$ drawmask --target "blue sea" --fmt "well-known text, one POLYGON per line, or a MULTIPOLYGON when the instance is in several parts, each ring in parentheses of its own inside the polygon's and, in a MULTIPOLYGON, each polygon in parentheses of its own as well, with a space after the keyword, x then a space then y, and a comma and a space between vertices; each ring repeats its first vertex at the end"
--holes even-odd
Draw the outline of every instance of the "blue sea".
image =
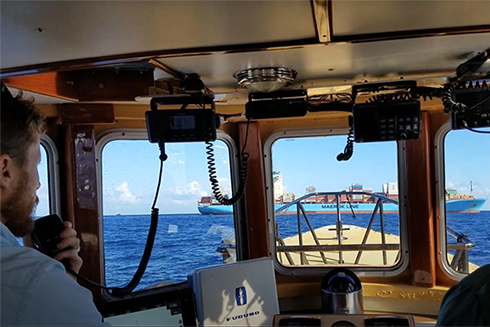
MULTIPOLYGON (((195 269, 210 266, 222 264, 222 255, 215 251, 224 239, 234 239, 234 224, 232 215, 205 216, 198 214, 181 214, 179 215, 160 215, 156 237, 150 261, 137 291, 161 281, 169 281, 173 283, 178 283, 186 280, 188 275, 195 269)), ((106 279, 106 285, 114 287, 127 285, 136 270, 142 256, 147 236, 150 220, 150 215, 104 216, 104 248, 106 279)), ((473 263, 480 266, 490 263, 490 211, 483 211, 477 214, 464 213, 454 214, 448 214, 448 225, 459 232, 467 235, 475 244, 475 248, 469 251, 469 260, 473 263)), ((297 224, 296 215, 279 215, 277 219, 280 236, 284 238, 297 234, 297 224)), ((328 214, 313 214, 308 216, 313 228, 335 224, 336 215, 328 214)), ((358 214, 354 219, 351 215, 343 214, 342 219, 344 224, 367 227, 371 214, 358 214)), ((398 215, 394 214, 384 214, 385 233, 399 235, 398 215)), ((379 219, 375 218, 373 230, 380 231, 379 219)), ((302 232, 309 230, 303 219, 302 232)), ((453 238, 448 237, 448 242, 456 242, 453 238)))

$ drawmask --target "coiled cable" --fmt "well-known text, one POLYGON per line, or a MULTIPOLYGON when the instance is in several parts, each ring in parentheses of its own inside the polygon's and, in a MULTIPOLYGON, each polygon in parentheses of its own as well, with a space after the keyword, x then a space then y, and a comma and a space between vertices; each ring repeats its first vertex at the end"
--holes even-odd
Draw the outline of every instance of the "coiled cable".
POLYGON ((444 108, 444 112, 447 113, 453 112, 458 113, 472 110, 474 109, 489 99, 489 97, 485 98, 476 104, 469 108, 464 104, 456 101, 455 96, 455 91, 458 90, 488 89, 490 86, 487 82, 483 80, 481 84, 479 80, 474 83, 471 81, 468 83, 456 83, 446 84, 443 89, 443 92, 441 98, 444 108))
POLYGON ((366 101, 369 103, 388 102, 409 101, 413 99, 413 97, 412 93, 408 92, 400 92, 398 93, 392 93, 374 95, 366 101))
POLYGON ((354 142, 353 123, 353 117, 349 115, 349 132, 347 138, 347 143, 342 153, 338 154, 337 159, 339 161, 347 161, 352 157, 353 153, 354 142))
POLYGON ((442 94, 441 99, 445 113, 456 112, 464 112, 467 108, 465 104, 456 102, 455 97, 454 91, 456 90, 457 86, 456 84, 445 84, 443 90, 444 90, 442 94))
POLYGON ((231 198, 227 198, 221 193, 219 183, 217 178, 217 174, 214 155, 214 144, 209 141, 205 142, 206 146, 207 161, 209 176, 209 180, 211 184, 212 193, 218 202, 224 205, 230 205, 234 204, 238 201, 243 197, 247 180, 248 172, 248 165, 249 153, 245 152, 245 149, 247 144, 250 119, 248 119, 247 122, 244 144, 240 153, 239 178, 239 184, 236 193, 231 198))

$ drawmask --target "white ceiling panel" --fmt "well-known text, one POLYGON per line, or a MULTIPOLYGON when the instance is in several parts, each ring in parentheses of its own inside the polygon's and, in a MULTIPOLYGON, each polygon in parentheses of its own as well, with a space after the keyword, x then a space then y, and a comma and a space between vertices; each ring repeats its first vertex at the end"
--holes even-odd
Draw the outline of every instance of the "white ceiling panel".
POLYGON ((455 1, 429 0, 422 1, 406 0, 362 1, 340 0, 332 0, 332 32, 334 36, 341 36, 388 32, 433 29, 485 25, 490 24, 490 1, 455 1))
POLYGON ((247 44, 315 38, 315 28, 310 1, 301 1, 1 1, 1 68, 9 68, 42 63, 148 51, 239 44, 247 44))
POLYGON ((394 74, 425 73, 454 71, 458 65, 466 60, 466 56, 471 52, 485 50, 489 46, 490 34, 482 34, 460 35, 385 41, 373 43, 361 43, 351 44, 347 43, 309 46, 301 48, 283 50, 229 54, 167 58, 160 59, 161 62, 175 69, 185 73, 198 73, 209 88, 235 88, 237 85, 233 75, 235 71, 243 69, 256 67, 279 66, 295 69, 299 73, 296 81, 300 83, 317 79, 349 79, 361 76, 379 77, 394 74))

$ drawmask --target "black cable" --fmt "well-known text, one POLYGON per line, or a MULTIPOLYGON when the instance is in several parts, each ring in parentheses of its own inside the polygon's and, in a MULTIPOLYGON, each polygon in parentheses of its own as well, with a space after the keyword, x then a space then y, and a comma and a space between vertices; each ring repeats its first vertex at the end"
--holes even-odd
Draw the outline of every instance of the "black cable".
POLYGON ((463 127, 468 130, 476 133, 486 134, 490 134, 490 131, 482 131, 476 130, 468 126, 466 121, 463 120, 462 123, 464 125, 463 127))
POLYGON ((353 209, 353 207, 350 201, 349 196, 345 197, 347 198, 347 201, 350 207, 350 209, 352 213, 353 218, 356 218, 356 215, 353 209))
POLYGON ((68 265, 66 261, 61 261, 65 266, 66 271, 72 275, 83 280, 92 286, 111 291, 113 296, 123 296, 132 292, 139 283, 145 271, 151 255, 158 224, 158 217, 159 209, 155 207, 158 197, 163 171, 163 163, 168 157, 165 153, 164 142, 159 142, 160 152, 160 165, 158 181, 152 208, 150 226, 145 247, 144 252, 137 270, 132 279, 127 285, 121 288, 115 287, 107 287, 94 282, 83 276, 75 272, 71 269, 67 267, 68 265))
POLYGON ((162 176, 163 170, 163 162, 167 160, 168 157, 165 152, 165 148, 164 144, 161 140, 159 143, 160 155, 159 157, 160 161, 160 165, 158 181, 155 195, 153 203, 151 209, 155 209, 156 204, 158 196, 161 183, 162 176))
POLYGON ((488 96, 482 100, 467 110, 469 111, 474 109, 483 103, 490 99, 490 96, 488 96))
POLYGON ((409 101, 413 99, 413 97, 412 93, 408 92, 400 92, 398 93, 381 94, 375 95, 373 96, 366 101, 368 103, 389 102, 394 102, 409 101))
POLYGON ((464 112, 467 108, 466 104, 456 102, 454 92, 456 88, 456 84, 448 84, 444 85, 444 90, 441 96, 441 99, 445 113, 456 112, 464 112))
POLYGON ((468 84, 458 83, 460 84, 453 83, 444 85, 443 91, 441 97, 445 113, 454 112, 458 113, 473 110, 480 105, 490 99, 490 96, 488 96, 468 109, 465 104, 456 102, 455 95, 455 90, 465 90, 482 89, 482 91, 489 88, 489 86, 485 80, 481 84, 478 80, 474 85, 471 80, 468 84))
POLYGON ((477 133, 486 134, 490 134, 490 131, 480 131, 467 127, 466 128, 467 130, 477 133))
POLYGON ((353 153, 354 142, 353 125, 353 116, 349 116, 349 132, 347 138, 347 143, 342 153, 338 154, 337 159, 339 161, 347 161, 352 157, 353 153))
POLYGON ((114 288, 112 291, 112 295, 117 296, 123 296, 128 294, 132 292, 136 287, 139 283, 146 269, 148 263, 150 259, 155 237, 158 224, 158 219, 159 209, 155 207, 158 197, 160 187, 161 183, 161 179, 163 171, 163 162, 169 157, 165 154, 164 143, 159 141, 160 153, 160 157, 159 155, 160 163, 159 177, 158 181, 154 201, 152 206, 150 226, 145 247, 144 252, 139 265, 131 281, 125 286, 121 288, 114 288))
MULTIPOLYGON (((84 281, 92 286, 104 289, 109 290, 109 291, 115 289, 112 287, 107 287, 94 282, 83 276, 77 273, 76 273, 71 269, 65 266, 65 270, 76 278, 84 280, 84 281)), ((64 262, 63 264, 65 264, 64 262)))
POLYGON ((209 181, 210 181, 213 194, 219 203, 226 205, 231 205, 235 203, 241 199, 244 193, 245 188, 247 180, 248 170, 248 164, 249 154, 245 150, 247 145, 250 119, 248 119, 247 122, 245 139, 244 144, 240 153, 239 180, 239 184, 237 190, 235 194, 232 198, 226 199, 223 195, 220 190, 219 183, 217 179, 215 162, 214 153, 214 145, 210 141, 204 142, 206 143, 207 165, 208 163, 209 181))

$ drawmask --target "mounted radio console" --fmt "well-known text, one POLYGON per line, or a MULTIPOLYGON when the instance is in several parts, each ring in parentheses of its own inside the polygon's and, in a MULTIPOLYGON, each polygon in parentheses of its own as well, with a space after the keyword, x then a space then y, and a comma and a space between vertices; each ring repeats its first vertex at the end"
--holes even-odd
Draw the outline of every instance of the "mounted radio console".
POLYGON ((490 86, 485 83, 486 87, 464 88, 454 90, 455 100, 457 103, 461 103, 465 105, 467 109, 464 111, 451 111, 451 128, 454 129, 481 128, 479 127, 490 127, 490 86))
POLYGON ((354 103, 358 95, 371 96, 366 103, 355 103, 353 107, 353 129, 355 142, 372 142, 401 140, 418 139, 420 132, 420 122, 421 118, 420 109, 420 102, 415 95, 413 91, 417 86, 416 81, 397 81, 386 83, 368 83, 352 86, 352 92, 354 103))
POLYGON ((214 104, 213 97, 209 95, 169 95, 171 96, 155 97, 151 99, 151 110, 145 113, 148 138, 151 143, 158 143, 162 141, 166 143, 175 142, 187 142, 212 141, 216 140, 216 130, 219 122, 214 110, 214 104), (182 109, 172 109, 158 110, 158 106, 174 106, 179 104, 182 109), (186 109, 189 105, 199 107, 199 109, 186 109), (207 105, 210 109, 205 109, 207 105))

